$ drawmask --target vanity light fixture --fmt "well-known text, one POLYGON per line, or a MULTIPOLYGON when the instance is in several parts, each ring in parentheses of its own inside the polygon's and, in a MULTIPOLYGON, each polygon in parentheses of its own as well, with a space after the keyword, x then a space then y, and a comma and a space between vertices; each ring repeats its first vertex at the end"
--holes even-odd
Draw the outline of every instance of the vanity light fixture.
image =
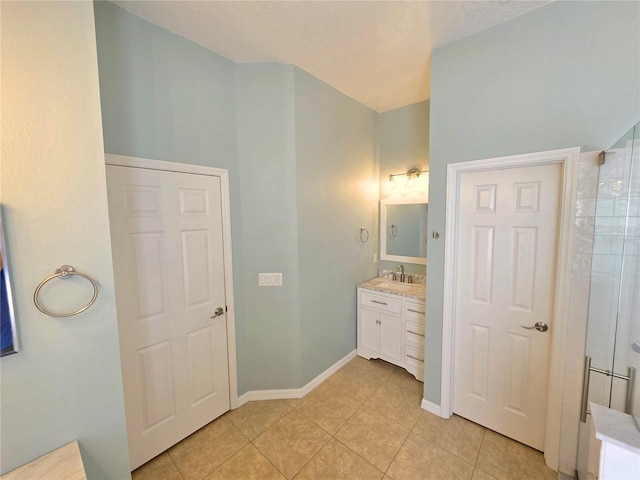
POLYGON ((394 177, 401 176, 406 176, 407 180, 406 187, 411 188, 415 187, 417 180, 421 173, 426 173, 429 171, 427 170, 422 171, 415 167, 413 167, 405 173, 393 174, 388 174, 389 181, 388 186, 389 190, 394 190, 396 186, 395 182, 394 177))

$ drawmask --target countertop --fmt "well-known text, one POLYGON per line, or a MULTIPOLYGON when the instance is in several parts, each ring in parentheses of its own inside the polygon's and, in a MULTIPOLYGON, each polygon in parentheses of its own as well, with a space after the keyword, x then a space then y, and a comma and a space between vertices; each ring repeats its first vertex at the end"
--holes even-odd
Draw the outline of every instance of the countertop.
POLYGON ((79 448, 77 441, 72 442, 2 476, 2 480, 42 479, 87 480, 79 448))
POLYGON ((401 296, 413 298, 425 301, 426 295, 426 285, 423 283, 405 283, 395 282, 389 279, 382 277, 375 277, 359 284, 358 287, 394 294, 401 296))
POLYGON ((629 415, 594 403, 590 403, 591 413, 596 436, 599 440, 610 443, 635 454, 640 456, 640 433, 637 428, 633 418, 629 415))

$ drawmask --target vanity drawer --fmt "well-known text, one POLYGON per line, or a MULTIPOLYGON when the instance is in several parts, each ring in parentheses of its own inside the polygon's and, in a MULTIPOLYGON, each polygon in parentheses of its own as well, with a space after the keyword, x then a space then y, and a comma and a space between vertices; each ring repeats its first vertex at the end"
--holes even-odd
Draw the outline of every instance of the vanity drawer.
POLYGON ((420 368, 424 368, 424 350, 419 348, 407 345, 405 347, 405 364, 415 366, 420 368))
POLYGON ((419 322, 424 324, 425 318, 425 304, 414 302, 409 301, 405 301, 404 308, 405 317, 407 320, 411 320, 419 322))
POLYGON ((401 310, 402 300, 380 295, 363 290, 361 291, 360 300, 361 305, 366 306, 393 313, 401 314, 401 310))
POLYGON ((411 321, 406 321, 405 326, 405 341, 414 344, 421 346, 424 346, 425 329, 424 324, 420 323, 416 323, 411 321))

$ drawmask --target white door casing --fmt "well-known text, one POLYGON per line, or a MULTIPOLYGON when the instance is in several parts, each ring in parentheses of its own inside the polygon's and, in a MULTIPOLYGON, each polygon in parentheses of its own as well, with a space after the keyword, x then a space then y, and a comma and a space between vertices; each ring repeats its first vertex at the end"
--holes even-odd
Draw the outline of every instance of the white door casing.
POLYGON ((559 209, 556 272, 554 283, 553 321, 555 326, 549 331, 551 338, 551 348, 547 403, 547 413, 544 444, 544 453, 546 464, 556 471, 559 465, 561 416, 563 397, 563 378, 565 374, 564 358, 567 333, 567 317, 569 309, 569 298, 572 248, 579 153, 579 148, 573 148, 450 164, 447 167, 446 213, 444 275, 442 354, 440 415, 447 419, 453 414, 453 383, 455 367, 454 358, 456 347, 454 334, 456 321, 455 311, 457 264, 456 251, 459 239, 457 229, 459 208, 458 199, 460 187, 460 178, 463 173, 534 165, 557 164, 561 165, 562 171, 560 205, 559 209))
POLYGON ((559 164, 464 173, 460 176, 455 318, 454 412, 458 414, 539 450, 544 446, 550 345, 551 333, 529 329, 540 321, 550 329, 554 328, 552 314, 556 256, 556 240, 561 168, 559 164))
POLYGON ((204 175, 199 167, 108 155, 107 178, 120 342, 131 469, 136 468, 211 421, 237 403, 235 369, 234 326, 228 310, 233 310, 232 293, 229 289, 230 243, 228 228, 228 180, 224 171, 208 169, 204 175), (176 172, 177 168, 199 170, 198 174, 176 172))

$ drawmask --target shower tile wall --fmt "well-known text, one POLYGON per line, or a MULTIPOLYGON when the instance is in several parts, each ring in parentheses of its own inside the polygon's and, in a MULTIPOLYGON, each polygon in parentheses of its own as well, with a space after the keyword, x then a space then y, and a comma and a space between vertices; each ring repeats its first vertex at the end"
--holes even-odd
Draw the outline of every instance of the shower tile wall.
MULTIPOLYGON (((583 360, 585 354, 592 356, 592 366, 610 370, 615 355, 615 371, 626 375, 628 365, 638 360, 628 355, 632 341, 640 341, 640 148, 633 149, 627 144, 607 155, 605 164, 600 167, 597 152, 582 154, 580 163, 577 208, 576 212, 568 347, 566 359, 568 373, 565 379, 565 391, 573 392, 563 405, 562 445, 571 459, 570 447, 577 439, 580 411, 579 396, 582 386, 583 360), (587 319, 589 323, 587 336, 587 319)), ((611 377, 591 373, 589 400, 606 405, 623 411, 627 384, 621 380, 614 381, 611 389, 611 377)), ((577 454, 578 458, 587 459, 588 439, 591 418, 587 415, 587 423, 579 428, 580 450, 577 454)), ((634 412, 640 412, 640 390, 637 381, 634 412)), ((573 471, 568 459, 564 472, 573 471)))
MULTIPOLYGON (((632 342, 640 340, 638 313, 640 309, 640 258, 639 254, 640 224, 640 191, 638 158, 632 157, 633 149, 630 139, 607 155, 605 164, 601 167, 598 188, 598 200, 594 233, 589 324, 586 349, 592 360, 593 366, 609 370, 613 368, 615 372, 626 375, 628 367, 633 360, 629 355, 632 342)), ((614 379, 612 385, 610 377, 594 374, 591 379, 590 399, 619 410, 624 410, 627 386, 627 381, 614 379)), ((638 148, 634 155, 638 157, 638 148)))
MULTIPOLYGON (((629 366, 635 367, 637 372, 640 366, 640 354, 632 351, 631 346, 634 342, 640 342, 640 142, 636 140, 635 148, 625 148, 626 164, 630 163, 627 174, 627 182, 622 188, 628 192, 623 194, 624 198, 616 199, 619 206, 616 215, 624 214, 626 210, 627 218, 624 244, 624 254, 622 260, 621 286, 616 338, 617 344, 614 356, 614 370, 619 373, 627 374, 627 370, 629 366)), ((627 382, 614 378, 612 393, 612 407, 620 410, 624 410, 627 388, 627 382)), ((636 374, 633 411, 636 416, 640 416, 640 383, 636 374)))

